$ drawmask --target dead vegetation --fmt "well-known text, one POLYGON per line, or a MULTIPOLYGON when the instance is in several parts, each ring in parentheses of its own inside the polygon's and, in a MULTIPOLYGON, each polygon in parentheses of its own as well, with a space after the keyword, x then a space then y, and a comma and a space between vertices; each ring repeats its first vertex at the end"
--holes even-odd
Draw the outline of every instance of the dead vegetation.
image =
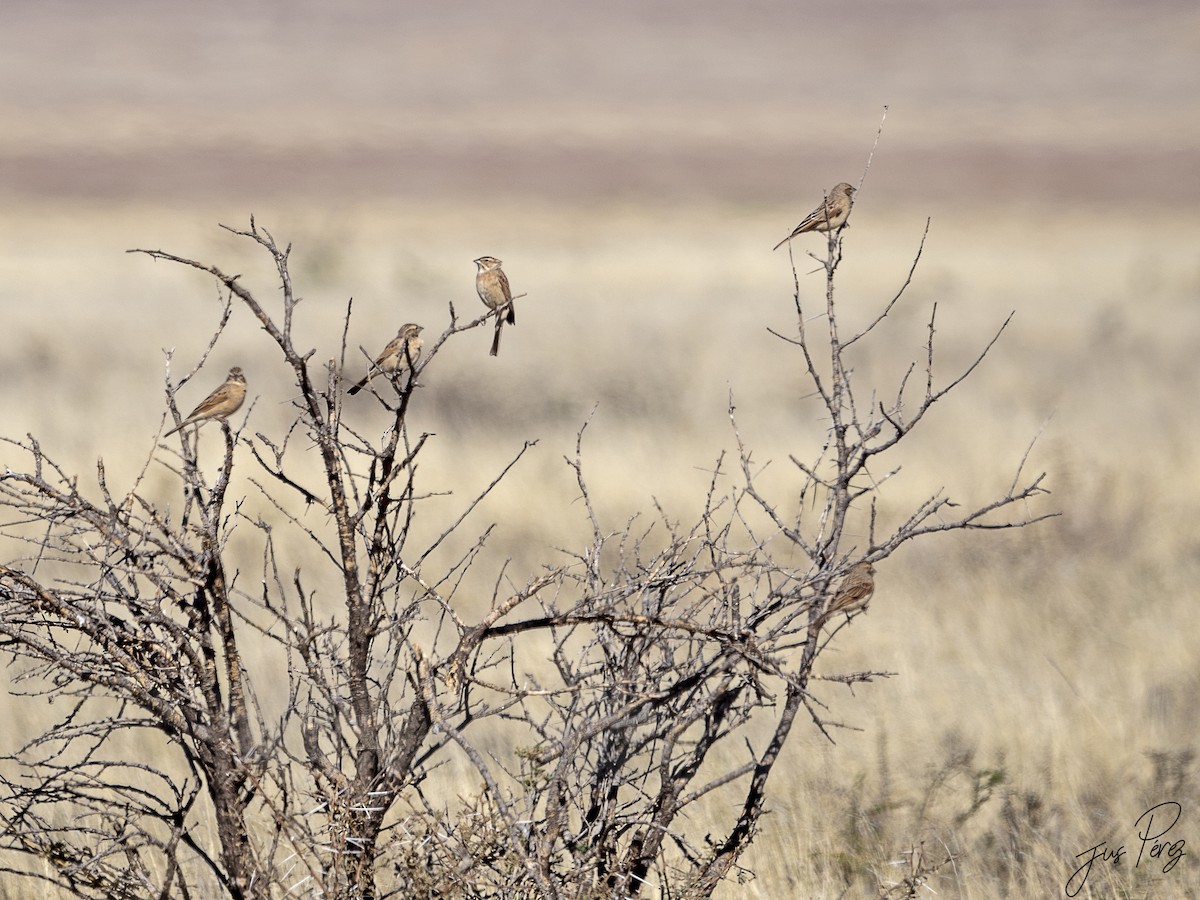
MULTIPOLYGON (((937 490, 899 517, 880 518, 877 491, 896 471, 888 456, 986 358, 1003 325, 963 370, 945 381, 935 374, 936 306, 927 317, 924 355, 887 391, 856 381, 853 361, 904 297, 908 279, 862 330, 841 335, 834 299, 842 236, 829 235, 824 297, 812 305, 796 276, 794 331, 777 334, 797 353, 829 425, 822 446, 795 449, 785 493, 761 486, 763 466, 743 440, 730 403, 735 449, 714 462, 700 517, 682 523, 660 509, 613 527, 595 512, 583 426, 568 460, 591 538, 528 574, 504 565, 482 572, 491 527, 472 533, 472 516, 530 448, 520 446, 439 535, 418 542, 414 525, 431 496, 418 464, 439 449, 434 435, 410 431, 406 415, 445 352, 495 313, 464 321, 454 307, 419 361, 369 385, 388 422, 381 431, 361 431, 343 417, 350 318, 348 308, 339 357, 321 365, 293 340, 297 301, 286 248, 252 220, 241 236, 272 257, 281 299, 270 302, 214 265, 156 250, 137 252, 208 272, 223 291, 227 311, 209 349, 220 340, 235 303, 249 309, 295 388, 293 424, 277 435, 253 431, 253 408, 203 430, 224 438, 215 473, 190 430, 155 447, 130 491, 111 494, 102 463, 87 489, 32 437, 6 441, 25 461, 0 477, 5 540, 24 546, 0 568, 0 633, 19 691, 54 703, 62 715, 4 763, 0 823, 3 868, 86 897, 325 895, 347 897, 706 897, 735 873, 769 806, 773 771, 800 722, 830 737, 841 724, 824 682, 852 687, 887 675, 872 667, 819 675, 813 668, 857 616, 824 616, 842 577, 859 561, 881 563, 910 541, 942 532, 1018 528, 1047 516, 1030 503, 1045 492, 1042 475, 1027 475, 1018 460, 1008 489, 985 503, 964 506, 937 490), (153 762, 122 756, 119 742, 133 730, 160 735, 166 745, 153 762), (169 507, 150 499, 145 474, 158 465, 171 470, 177 494, 169 507), (240 571, 230 560, 230 542, 248 535, 261 557, 257 572, 240 571), (720 796, 719 828, 696 829, 694 812, 720 796), (317 572, 337 576, 335 604, 311 587, 317 572), (251 470, 252 499, 229 493, 235 471, 251 470), (452 759, 472 773, 467 786, 443 777, 452 759), (480 583, 491 585, 484 615, 471 617, 480 583), (435 563, 446 546, 460 547, 449 564, 435 563), (289 565, 301 546, 309 567, 289 565)), ((915 856, 904 884, 915 885, 940 865, 915 856)), ((177 388, 167 374, 166 399, 175 421, 177 388)), ((886 565, 876 595, 887 602, 886 565)))

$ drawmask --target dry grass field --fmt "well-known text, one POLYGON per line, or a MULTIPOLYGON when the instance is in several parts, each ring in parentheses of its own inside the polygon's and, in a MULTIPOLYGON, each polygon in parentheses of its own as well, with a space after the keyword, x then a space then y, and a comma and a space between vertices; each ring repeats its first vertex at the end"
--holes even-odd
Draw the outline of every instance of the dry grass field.
MULTIPOLYGON (((1195 701, 1200 674, 1193 610, 1200 576, 1200 418, 1196 411, 1200 300, 1200 10, 1187 2, 1042 4, 713 2, 448 4, 219 2, 181 7, 123 0, 110 4, 10 3, 0 20, 0 299, 6 338, 0 359, 4 436, 31 434, 86 481, 102 456, 114 484, 128 483, 150 452, 163 415, 164 350, 173 350, 172 377, 194 364, 221 312, 212 279, 123 251, 156 247, 236 271, 264 297, 275 289, 263 259, 216 225, 258 223, 292 244, 302 336, 323 360, 336 355, 346 304, 353 298, 350 344, 374 353, 404 320, 441 331, 449 306, 476 316, 472 259, 495 254, 524 299, 498 359, 488 359, 485 329, 458 338, 430 372, 408 424, 437 435, 424 477, 465 497, 483 486, 528 438, 538 446, 479 514, 478 526, 499 522, 491 564, 511 558, 518 581, 586 532, 564 456, 591 415, 585 450, 595 499, 614 528, 656 501, 685 522, 698 512, 716 455, 735 443, 727 411, 732 396, 742 437, 782 486, 789 452, 807 456, 825 437, 795 352, 766 331, 791 328, 792 273, 785 250, 769 251, 836 180, 859 181, 886 104, 884 131, 848 232, 837 303, 844 322, 865 323, 903 282, 929 216, 933 221, 912 288, 854 374, 884 393, 920 355, 934 302, 946 377, 968 363, 1012 310, 1015 319, 984 365, 904 449, 903 472, 883 489, 881 515, 894 518, 938 488, 971 503, 1003 489, 1035 435, 1029 462, 1054 492, 1034 511, 1063 514, 1024 531, 975 534, 911 545, 880 565, 874 605, 838 638, 836 665, 896 673, 853 694, 830 683, 821 695, 847 726, 832 745, 811 729, 791 741, 764 827, 743 863, 754 874, 719 897, 853 897, 902 874, 905 850, 957 859, 930 883, 940 898, 1061 897, 1082 853, 1103 841, 1127 847, 1121 866, 1097 862, 1079 897, 1195 898, 1200 817, 1195 701), (1137 856, 1137 817, 1165 800, 1183 805, 1170 838, 1188 840, 1177 867, 1137 856)), ((197 402, 233 363, 248 372, 254 431, 287 424, 287 376, 245 310, 236 309, 228 331, 182 402, 197 402)), ((3 753, 46 709, 7 698, 3 753)), ((824 286, 799 256, 801 291, 819 298, 824 286)), ((367 429, 375 409, 362 401, 348 413, 367 429)), ((31 896, 17 885, 0 885, 0 896, 31 896)))

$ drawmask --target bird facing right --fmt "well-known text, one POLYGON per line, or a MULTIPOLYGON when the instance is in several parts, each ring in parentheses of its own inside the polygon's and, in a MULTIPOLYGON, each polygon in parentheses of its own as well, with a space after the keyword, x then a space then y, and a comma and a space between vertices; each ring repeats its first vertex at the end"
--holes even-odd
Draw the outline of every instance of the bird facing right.
POLYGON ((873 577, 875 570, 871 563, 864 561, 855 565, 843 579, 829 607, 821 618, 822 623, 836 613, 842 612, 848 615, 861 610, 865 610, 874 593, 875 585, 873 577))
POLYGON ((473 261, 477 264, 476 286, 478 295, 485 305, 493 310, 507 309, 507 314, 497 316, 493 341, 490 352, 490 356, 497 356, 499 348, 501 333, 504 321, 511 325, 515 325, 515 310, 513 304, 511 291, 507 277, 501 268, 502 260, 489 256, 483 256, 473 261))
POLYGON ((800 222, 788 237, 778 243, 773 249, 774 251, 798 235, 812 231, 827 232, 839 229, 845 225, 852 207, 855 187, 845 182, 835 185, 821 204, 800 222))
POLYGON ((348 390, 348 395, 354 395, 361 391, 374 376, 380 372, 391 377, 398 370, 412 370, 422 350, 423 342, 419 335, 423 327, 413 323, 407 323, 400 328, 395 338, 389 342, 376 358, 365 376, 348 390))
POLYGON ((215 418, 223 420, 241 407, 246 393, 246 381, 240 367, 232 367, 229 372, 226 381, 217 388, 203 401, 175 428, 165 434, 164 438, 173 434, 190 424, 215 418))

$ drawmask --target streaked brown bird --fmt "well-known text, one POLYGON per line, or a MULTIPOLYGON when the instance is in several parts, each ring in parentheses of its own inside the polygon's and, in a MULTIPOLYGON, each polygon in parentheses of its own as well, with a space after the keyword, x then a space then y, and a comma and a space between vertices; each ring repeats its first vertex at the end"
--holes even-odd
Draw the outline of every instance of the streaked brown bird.
POLYGON ((835 185, 821 204, 800 222, 788 237, 781 241, 772 249, 775 250, 800 234, 814 231, 823 232, 839 229, 844 226, 851 211, 855 189, 852 185, 843 182, 835 185))
POLYGON ((226 381, 217 388, 203 401, 198 405, 180 425, 165 434, 164 437, 170 436, 188 425, 210 419, 224 419, 238 410, 244 402, 246 391, 246 380, 240 367, 230 368, 226 381))
POLYGON ((392 377, 398 370, 403 371, 413 369, 422 349, 423 341, 419 336, 424 327, 408 322, 400 328, 395 338, 387 344, 381 353, 377 356, 366 375, 348 390, 348 394, 354 395, 361 391, 376 374, 382 373, 392 377))
POLYGON ((842 580, 834 597, 821 619, 822 624, 835 614, 841 612, 848 615, 855 612, 866 609, 875 589, 875 583, 873 577, 875 570, 870 562, 860 562, 853 567, 842 580))
POLYGON ((502 328, 505 321, 511 325, 515 325, 515 311, 509 282, 501 267, 502 261, 490 256, 484 256, 474 261, 477 265, 476 286, 479 297, 489 309, 500 310, 507 306, 507 315, 497 315, 493 342, 490 351, 490 356, 497 356, 499 348, 502 328))

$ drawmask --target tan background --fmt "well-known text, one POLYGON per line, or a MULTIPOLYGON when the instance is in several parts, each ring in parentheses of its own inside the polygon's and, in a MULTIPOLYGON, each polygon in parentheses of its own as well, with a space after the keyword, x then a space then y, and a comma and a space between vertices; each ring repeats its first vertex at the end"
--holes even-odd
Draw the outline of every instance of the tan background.
MULTIPOLYGON (((1036 869, 1049 885, 1066 881, 1074 854, 1123 830, 1152 802, 1194 797, 1195 582, 1200 560, 1195 356, 1200 337, 1200 10, 1193 2, 661 2, 226 3, 8 3, 0 13, 0 377, 5 435, 35 434, 67 465, 85 472, 103 455, 113 477, 128 479, 152 449, 163 410, 163 349, 175 348, 174 377, 194 363, 220 313, 212 280, 123 251, 157 247, 238 271, 265 298, 275 291, 263 260, 215 225, 257 221, 293 244, 303 336, 323 360, 337 353, 338 321, 353 296, 352 346, 375 351, 403 320, 444 327, 448 302, 474 316, 473 257, 500 256, 516 290, 529 293, 496 361, 483 331, 461 337, 429 374, 412 426, 437 433, 431 477, 481 487, 525 438, 541 441, 485 515, 502 523, 494 549, 532 571, 579 519, 563 457, 592 407, 592 488, 615 526, 656 497, 683 519, 698 508, 715 455, 733 444, 725 409, 732 390, 744 437, 763 461, 813 453, 825 428, 805 394, 797 358, 765 331, 790 327, 792 276, 785 253, 769 251, 836 180, 859 182, 886 104, 890 111, 848 233, 839 307, 848 323, 863 323, 900 285, 929 216, 934 222, 910 295, 856 371, 883 391, 920 352, 930 305, 936 301, 947 375, 1014 309, 1017 317, 990 361, 898 459, 907 468, 881 495, 889 516, 941 486, 968 503, 1004 487, 1028 442, 1040 432, 1030 466, 1047 471, 1061 519, 1024 533, 927 542, 882 564, 874 608, 842 638, 839 664, 897 671, 896 678, 834 699, 848 724, 836 747, 803 735, 776 812, 747 862, 761 874, 747 891, 836 891, 830 857, 886 871, 890 855, 923 838, 967 853, 942 895, 992 897, 1007 873, 1036 869), (970 802, 963 772, 931 789, 959 741, 978 748, 973 767, 1002 767, 1008 780, 984 812, 956 828, 953 813, 970 802), (1004 869, 997 843, 1032 819, 1031 796, 1045 819, 1004 869), (1169 787, 1152 761, 1165 753, 1184 774, 1169 787)), ((232 363, 247 369, 257 430, 287 421, 285 377, 250 317, 236 309, 232 326, 183 402, 197 402, 232 363)), ((1200 802, 1179 827, 1200 838, 1200 802)), ((1183 886, 1188 874, 1153 881, 1163 893, 1183 886)), ((367 428, 374 410, 364 402, 352 411, 367 428)), ((818 278, 801 275, 802 290, 820 296, 818 278)))

